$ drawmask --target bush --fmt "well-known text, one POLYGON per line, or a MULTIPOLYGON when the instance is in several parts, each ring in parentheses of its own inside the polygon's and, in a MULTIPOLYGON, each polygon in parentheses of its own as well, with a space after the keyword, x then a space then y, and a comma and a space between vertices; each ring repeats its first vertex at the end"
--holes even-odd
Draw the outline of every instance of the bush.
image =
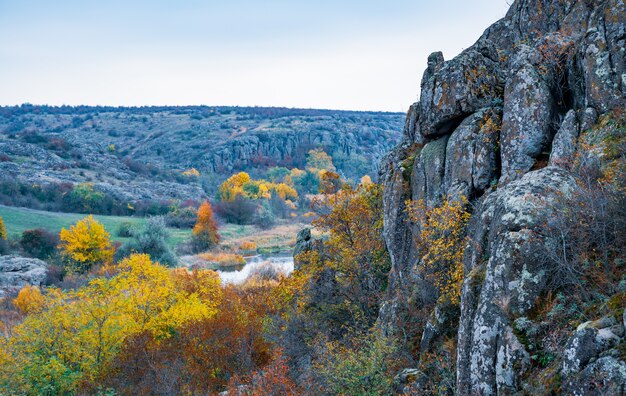
POLYGON ((68 265, 74 272, 83 273, 89 270, 92 266, 109 263, 114 254, 114 248, 110 241, 110 234, 105 230, 104 226, 97 221, 91 215, 79 221, 68 230, 63 228, 59 235, 61 242, 59 246, 63 254, 68 260, 68 265))
POLYGON ((356 395, 380 395, 393 394, 393 377, 398 367, 395 358, 397 349, 392 340, 380 334, 374 333, 356 338, 352 341, 356 344, 347 346, 334 342, 325 344, 326 351, 321 360, 315 366, 323 379, 326 390, 331 394, 356 395))
POLYGON ((56 254, 56 248, 59 243, 59 236, 41 228, 36 228, 38 229, 27 230, 23 232, 20 241, 20 246, 25 253, 33 257, 44 260, 45 259, 56 254))
POLYGON ((252 268, 249 273, 248 278, 253 279, 263 280, 264 281, 279 280, 283 274, 283 273, 276 268, 271 262, 267 261, 252 268))
POLYGON ((239 249, 242 251, 256 251, 257 247, 257 245, 255 242, 249 241, 245 241, 240 244, 239 249))
POLYGON ((116 234, 119 237, 124 238, 128 238, 133 236, 134 229, 134 225, 130 222, 123 222, 118 226, 116 234))
POLYGON ((276 224, 276 220, 271 210, 267 206, 263 205, 259 208, 254 220, 254 224, 263 229, 270 229, 276 224))
POLYGON ((139 230, 133 231, 132 240, 122 246, 116 255, 118 261, 135 253, 149 254, 151 260, 167 266, 173 267, 177 265, 178 261, 176 257, 167 243, 170 234, 167 230, 162 216, 149 218, 145 225, 139 230))
POLYGON ((196 219, 196 211, 191 207, 184 207, 186 208, 181 208, 167 214, 165 218, 166 225, 169 227, 179 228, 182 229, 187 228, 191 228, 194 226, 196 219))
POLYGON ((257 206, 253 201, 237 195, 232 201, 223 201, 218 203, 215 207, 217 214, 227 222, 237 224, 251 224, 254 218, 257 206))
POLYGON ((590 298, 595 290, 607 295, 617 292, 623 271, 623 264, 626 260, 626 248, 624 244, 626 237, 626 191, 619 181, 608 183, 593 169, 584 169, 579 172, 577 179, 578 188, 569 195, 558 196, 553 205, 554 215, 550 217, 541 232, 545 239, 539 248, 538 256, 545 260, 545 268, 551 268, 551 288, 558 290, 576 290, 578 295, 590 298))
POLYGON ((46 286, 59 286, 63 280, 65 275, 65 270, 64 266, 52 264, 47 266, 46 271, 46 277, 44 278, 43 285, 46 286))
POLYGON ((7 240, 7 235, 5 226, 2 217, 0 217, 0 240, 7 240))

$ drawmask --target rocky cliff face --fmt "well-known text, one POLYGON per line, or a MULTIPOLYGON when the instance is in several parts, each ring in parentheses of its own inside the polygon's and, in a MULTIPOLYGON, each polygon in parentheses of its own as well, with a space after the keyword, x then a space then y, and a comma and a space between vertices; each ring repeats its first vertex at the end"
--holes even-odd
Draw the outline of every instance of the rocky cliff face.
MULTIPOLYGON (((456 393, 486 395, 528 393, 543 394, 552 388, 532 387, 529 373, 537 373, 536 355, 519 331, 519 324, 536 310, 538 302, 551 288, 551 272, 537 247, 545 242, 541 228, 555 216, 555 202, 577 189, 571 167, 574 157, 584 157, 602 164, 608 160, 591 144, 582 144, 597 126, 597 121, 624 109, 626 92, 626 4, 622 1, 566 0, 562 1, 516 0, 506 17, 488 28, 476 43, 455 58, 445 62, 442 53, 431 54, 422 80, 420 100, 408 110, 402 143, 381 161, 381 180, 384 184, 385 237, 392 261, 388 299, 381 308, 379 323, 386 331, 419 339, 421 356, 456 329, 456 393), (455 200, 467 197, 472 215, 467 231, 470 242, 464 252, 464 279, 459 310, 446 313, 441 305, 435 305, 426 326, 408 326, 413 312, 429 305, 419 293, 428 286, 413 239, 419 230, 406 219, 405 200, 422 200, 432 208, 446 199, 455 200)), ((560 379, 559 390, 566 394, 623 394, 626 381, 626 366, 623 353, 616 352, 624 346, 623 294, 616 315, 582 325, 572 333, 567 346, 559 345, 556 360, 563 363, 550 374, 560 379)), ((616 135, 623 139, 624 129, 616 135)))

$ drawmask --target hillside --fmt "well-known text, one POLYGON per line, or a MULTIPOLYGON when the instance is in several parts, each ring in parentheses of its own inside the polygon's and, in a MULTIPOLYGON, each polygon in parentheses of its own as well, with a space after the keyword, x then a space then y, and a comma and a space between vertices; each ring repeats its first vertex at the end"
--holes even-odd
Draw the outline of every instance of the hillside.
MULTIPOLYGON (((356 181, 366 173, 375 177, 379 158, 399 141, 403 115, 395 113, 358 112, 272 108, 208 107, 153 107, 131 108, 95 107, 56 107, 24 105, 0 108, 0 179, 6 196, 19 187, 14 184, 58 185, 91 182, 96 189, 121 202, 180 200, 198 200, 215 192, 218 183, 235 172, 244 169, 253 176, 263 176, 270 167, 304 168, 307 151, 314 148, 323 148, 332 157, 340 175, 356 181), (184 175, 184 171, 193 168, 200 172, 200 177, 184 175)), ((17 204, 30 207, 31 199, 17 204)))

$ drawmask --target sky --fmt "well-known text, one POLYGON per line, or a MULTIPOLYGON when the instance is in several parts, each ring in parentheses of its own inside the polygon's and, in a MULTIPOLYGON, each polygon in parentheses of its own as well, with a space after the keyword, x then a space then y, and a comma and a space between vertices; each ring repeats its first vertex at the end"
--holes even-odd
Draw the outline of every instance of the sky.
POLYGON ((420 81, 430 52, 442 51, 447 60, 473 44, 487 27, 505 15, 511 0, 266 0, 98 0, 0 0, 0 105, 20 104, 141 106, 146 105, 216 105, 267 106, 404 112, 418 98, 420 81))

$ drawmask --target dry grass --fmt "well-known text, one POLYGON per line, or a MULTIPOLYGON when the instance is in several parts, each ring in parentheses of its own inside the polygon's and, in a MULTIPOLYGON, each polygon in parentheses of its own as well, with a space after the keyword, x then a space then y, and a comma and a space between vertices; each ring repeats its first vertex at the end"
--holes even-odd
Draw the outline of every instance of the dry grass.
POLYGON ((219 267, 225 267, 240 266, 245 264, 245 261, 242 255, 237 254, 227 253, 203 253, 196 256, 210 263, 219 267))
POLYGON ((255 242, 251 241, 244 241, 239 245, 239 249, 244 252, 251 252, 256 251, 257 247, 257 245, 255 242))
POLYGON ((252 244, 256 244, 256 249, 259 253, 272 252, 287 252, 291 250, 295 244, 297 234, 301 229, 311 225, 301 222, 283 222, 270 229, 266 230, 262 230, 255 226, 247 226, 227 225, 220 229, 220 233, 223 239, 219 247, 220 250, 233 252, 248 251, 242 247, 244 245, 252 246, 252 244))

